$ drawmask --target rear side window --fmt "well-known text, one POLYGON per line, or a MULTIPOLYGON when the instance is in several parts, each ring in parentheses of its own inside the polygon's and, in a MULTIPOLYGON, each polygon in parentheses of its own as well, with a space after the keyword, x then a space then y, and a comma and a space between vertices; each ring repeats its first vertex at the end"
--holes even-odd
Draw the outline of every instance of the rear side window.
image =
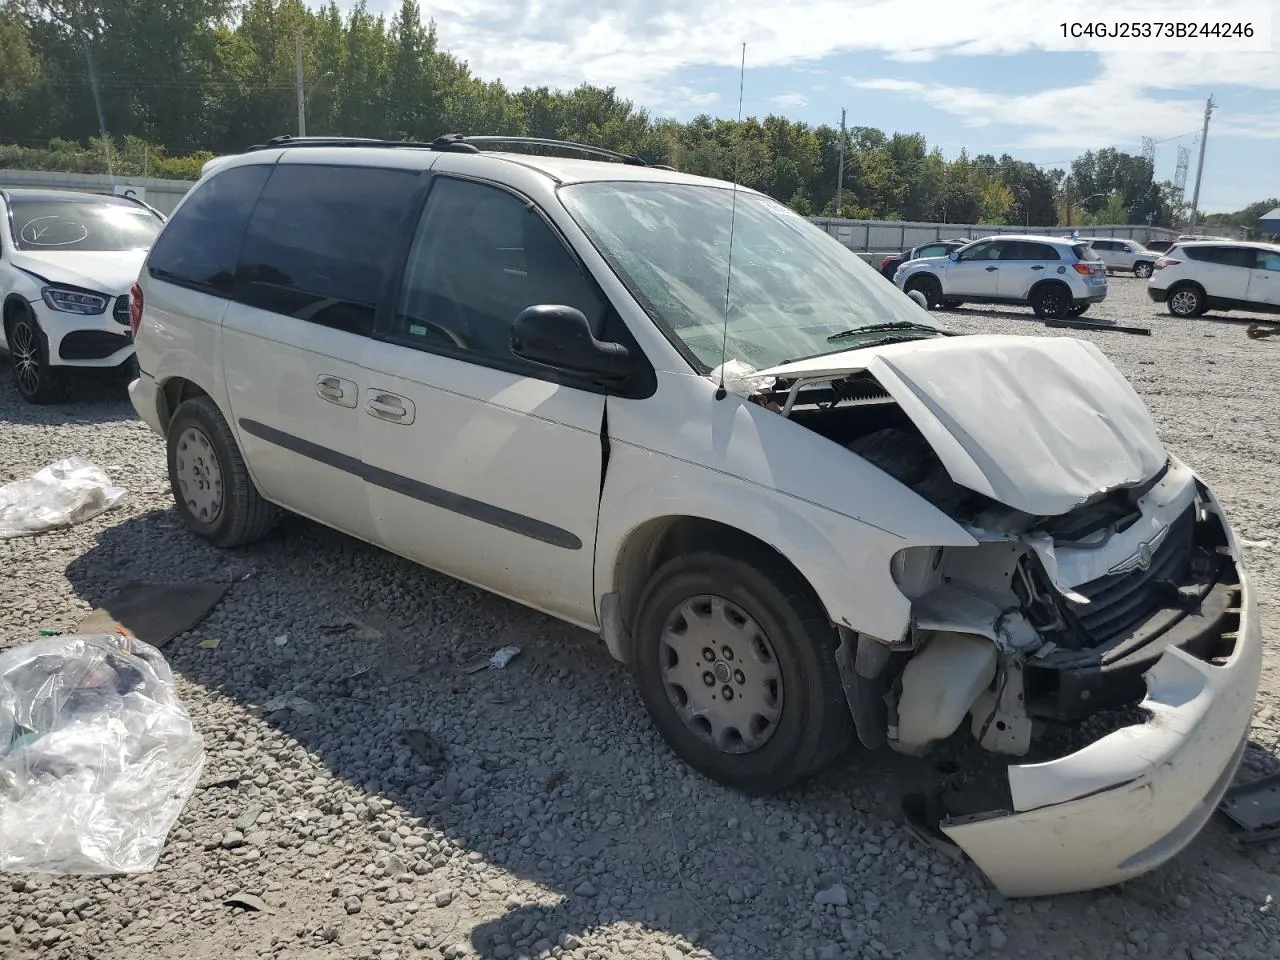
POLYGON ((1101 259, 1095 251, 1089 245, 1081 244, 1072 245, 1072 251, 1078 260, 1086 262, 1095 262, 1101 259))
POLYGON ((1104 240, 1095 240, 1090 245, 1092 249, 1108 251, 1116 249, 1116 245, 1112 241, 1104 240))
POLYGON ((1255 269, 1274 271, 1280 271, 1280 252, 1275 252, 1264 250, 1255 250, 1256 258, 1254 265, 1255 269))
POLYGON ((1190 258, 1204 262, 1220 265, 1249 268, 1253 267, 1255 259, 1253 249, 1245 247, 1217 246, 1189 246, 1184 249, 1190 258))
POLYGON ((251 212, 270 174, 271 165, 260 164, 233 167, 217 174, 197 187, 170 219, 153 245, 147 263, 148 273, 154 278, 210 293, 231 296, 237 256, 251 212))
POLYGON ((394 169, 288 164, 277 166, 261 194, 246 231, 236 274, 236 299, 244 304, 356 334, 370 335, 386 269, 393 267, 399 245, 400 227, 419 179, 418 172, 394 169))

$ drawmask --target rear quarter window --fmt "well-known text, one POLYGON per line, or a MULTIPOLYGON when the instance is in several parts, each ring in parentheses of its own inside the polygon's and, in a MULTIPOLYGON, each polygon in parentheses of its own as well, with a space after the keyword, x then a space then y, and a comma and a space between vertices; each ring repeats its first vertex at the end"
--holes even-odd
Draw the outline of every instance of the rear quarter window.
POLYGON ((1084 244, 1077 244, 1072 246, 1072 252, 1078 260, 1083 261, 1092 262, 1101 261, 1097 253, 1091 246, 1084 244))
POLYGON ((226 169, 199 184, 169 220, 153 245, 146 264, 151 277, 206 292, 229 296, 232 292, 236 261, 249 218, 272 169, 268 164, 252 164, 226 169))

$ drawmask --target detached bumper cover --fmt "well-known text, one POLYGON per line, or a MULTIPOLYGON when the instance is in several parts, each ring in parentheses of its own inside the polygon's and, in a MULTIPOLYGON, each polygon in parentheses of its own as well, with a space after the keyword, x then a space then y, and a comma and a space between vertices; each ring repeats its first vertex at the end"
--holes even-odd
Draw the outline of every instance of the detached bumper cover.
POLYGON ((129 398, 140 419, 156 434, 163 436, 164 430, 161 421, 158 403, 159 389, 154 377, 141 371, 139 377, 131 382, 128 387, 129 398))
POLYGON ((1140 705, 1151 714, 1148 722, 1125 727, 1057 761, 1008 768, 1013 811, 945 821, 940 827, 986 874, 1001 892, 1011 897, 1056 895, 1108 886, 1138 876, 1171 859, 1196 837, 1230 784, 1246 744, 1261 670, 1262 648, 1257 607, 1244 570, 1240 571, 1239 625, 1234 646, 1226 659, 1212 664, 1174 647, 1167 650, 1146 675, 1147 695, 1140 705))

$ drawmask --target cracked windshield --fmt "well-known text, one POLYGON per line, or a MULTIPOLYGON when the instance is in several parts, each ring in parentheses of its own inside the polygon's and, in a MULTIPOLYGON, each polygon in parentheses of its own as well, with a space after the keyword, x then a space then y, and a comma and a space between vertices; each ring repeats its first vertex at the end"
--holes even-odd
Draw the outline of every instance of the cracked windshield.
POLYGON ((1022 0, 633 0, 0 0, 0 960, 1277 960, 1280 956, 1280 269, 1280 0, 1123 0, 1093 7, 1022 0))

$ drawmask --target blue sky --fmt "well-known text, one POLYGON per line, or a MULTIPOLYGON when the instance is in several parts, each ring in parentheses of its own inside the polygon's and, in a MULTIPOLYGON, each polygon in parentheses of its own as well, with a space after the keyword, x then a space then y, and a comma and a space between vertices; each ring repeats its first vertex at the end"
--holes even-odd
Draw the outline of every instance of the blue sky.
MULTIPOLYGON (((1194 179, 1204 101, 1212 93, 1217 105, 1210 129, 1200 207, 1213 213, 1280 194, 1280 0, 1198 0, 1181 6, 1228 20, 1252 19, 1260 28, 1254 42, 1181 41, 1181 49, 1139 39, 1123 49, 1089 50, 1061 36, 1060 21, 1082 18, 1080 5, 1045 4, 1042 0, 668 0, 615 0, 607 6, 591 0, 421 0, 425 16, 436 19, 441 46, 468 61, 477 75, 514 85, 570 87, 583 81, 611 87, 653 112, 685 120, 700 113, 736 117, 741 43, 746 42, 744 113, 759 116, 772 112, 807 122, 838 124, 842 106, 850 124, 923 134, 947 154, 1005 153, 1041 164, 1062 166, 1086 149, 1111 146, 1138 154, 1143 136, 1157 139, 1156 176, 1172 178, 1180 145, 1191 151, 1187 198, 1194 179)), ((1168 20, 1177 16, 1166 0, 1125 0, 1106 9, 1107 18, 1168 20)), ((399 0, 369 0, 370 10, 393 13, 399 0)))

